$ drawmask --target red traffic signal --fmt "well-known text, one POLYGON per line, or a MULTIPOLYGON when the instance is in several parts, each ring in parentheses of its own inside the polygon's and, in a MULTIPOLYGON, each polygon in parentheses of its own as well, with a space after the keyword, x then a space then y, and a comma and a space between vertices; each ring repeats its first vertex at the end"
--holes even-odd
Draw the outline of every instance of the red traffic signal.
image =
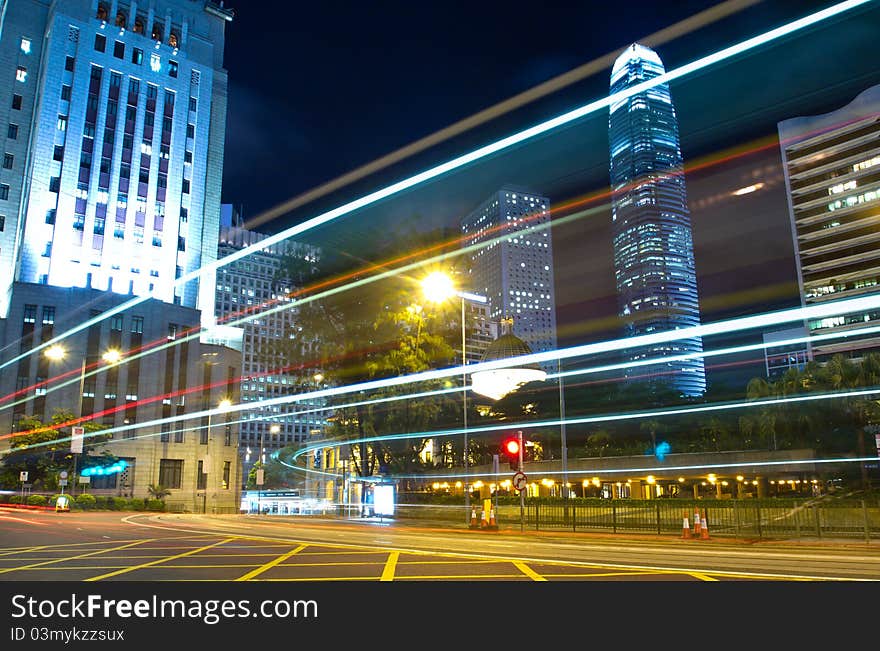
POLYGON ((517 437, 511 437, 503 440, 501 447, 501 451, 508 460, 511 469, 515 470, 519 470, 520 450, 520 442, 517 437))

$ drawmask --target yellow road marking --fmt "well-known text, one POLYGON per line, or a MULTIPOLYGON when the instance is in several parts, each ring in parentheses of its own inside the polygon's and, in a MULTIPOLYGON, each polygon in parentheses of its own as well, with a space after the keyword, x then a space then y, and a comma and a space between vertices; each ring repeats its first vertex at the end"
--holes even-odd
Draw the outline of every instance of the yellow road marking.
POLYGON ((307 544, 300 544, 300 545, 283 555, 279 556, 271 561, 240 577, 235 581, 248 581, 278 564, 286 560, 295 554, 306 548, 307 544))
POLYGON ((156 539, 145 539, 117 547, 105 550, 99 550, 83 554, 63 558, 47 560, 39 563, 13 568, 6 568, 0 569, 0 574, 15 571, 27 570, 50 564, 66 561, 76 560, 112 551, 116 551, 155 540, 156 539))
POLYGON ((709 575, 697 572, 687 572, 692 576, 703 581, 707 581, 712 582, 719 581, 719 579, 709 576, 709 575))
POLYGON ((35 552, 39 550, 43 549, 47 546, 34 546, 36 547, 25 548, 12 551, 8 551, 0 553, 0 556, 6 556, 14 554, 35 552))
POLYGON ((528 576, 535 581, 546 581, 548 580, 537 573, 529 567, 523 562, 519 561, 513 561, 513 565, 523 573, 528 576))
POLYGON ((152 561, 150 562, 126 568, 105 574, 85 579, 85 581, 90 582, 97 581, 129 572, 153 566, 174 559, 192 555, 204 550, 229 542, 236 538, 229 538, 203 547, 179 554, 152 561))
POLYGON ((401 552, 393 551, 389 555, 382 574, 380 581, 393 581, 396 566, 400 553, 401 552))

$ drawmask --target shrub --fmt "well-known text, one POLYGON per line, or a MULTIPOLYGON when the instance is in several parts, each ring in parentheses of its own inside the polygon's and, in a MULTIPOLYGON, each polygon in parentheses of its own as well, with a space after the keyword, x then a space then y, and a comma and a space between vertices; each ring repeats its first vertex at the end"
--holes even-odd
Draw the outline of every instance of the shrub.
POLYGON ((96 497, 90 494, 84 493, 76 497, 76 504, 80 507, 85 510, 89 510, 94 508, 96 503, 96 497))
POLYGON ((130 506, 129 500, 123 497, 112 497, 111 500, 110 508, 117 511, 125 510, 129 510, 130 506))
POLYGON ((146 508, 146 502, 142 499, 132 499, 130 502, 130 508, 135 511, 144 511, 146 508))
POLYGON ((146 510, 151 511, 165 511, 165 504, 163 500, 153 499, 147 500, 146 510))
POLYGON ((3 493, 1 494, 0 495, 0 504, 9 502, 10 495, 3 493))
POLYGON ((12 504, 21 504, 22 502, 22 496, 20 495, 11 495, 9 498, 9 503, 12 504))
POLYGON ((47 502, 46 496, 39 494, 34 494, 27 497, 27 505, 38 506, 45 506, 47 502))

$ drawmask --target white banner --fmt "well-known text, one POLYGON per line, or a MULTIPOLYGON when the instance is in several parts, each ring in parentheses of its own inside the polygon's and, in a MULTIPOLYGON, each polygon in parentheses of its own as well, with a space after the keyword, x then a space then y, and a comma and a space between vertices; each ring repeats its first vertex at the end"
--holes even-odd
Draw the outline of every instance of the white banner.
POLYGON ((71 453, 83 453, 83 447, 84 427, 80 426, 73 426, 71 429, 71 453))

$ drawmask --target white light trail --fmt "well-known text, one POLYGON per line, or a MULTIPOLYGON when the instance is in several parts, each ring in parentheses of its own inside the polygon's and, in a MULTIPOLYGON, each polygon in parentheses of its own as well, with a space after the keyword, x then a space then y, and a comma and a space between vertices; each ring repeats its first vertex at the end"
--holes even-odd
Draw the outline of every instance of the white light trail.
MULTIPOLYGON (((494 142, 328 211, 188 273, 173 282, 172 288, 181 287, 190 281, 215 274, 217 270, 251 254, 332 221, 420 184, 448 173, 605 108, 613 103, 683 77, 811 26, 867 3, 872 0, 847 0, 834 5, 703 57, 646 81, 593 102, 494 142)), ((151 297, 144 296, 134 298, 104 312, 36 346, 26 353, 22 353, 0 364, 0 370, 16 363, 28 355, 60 342, 70 336, 104 320, 108 317, 139 305, 151 297)))

